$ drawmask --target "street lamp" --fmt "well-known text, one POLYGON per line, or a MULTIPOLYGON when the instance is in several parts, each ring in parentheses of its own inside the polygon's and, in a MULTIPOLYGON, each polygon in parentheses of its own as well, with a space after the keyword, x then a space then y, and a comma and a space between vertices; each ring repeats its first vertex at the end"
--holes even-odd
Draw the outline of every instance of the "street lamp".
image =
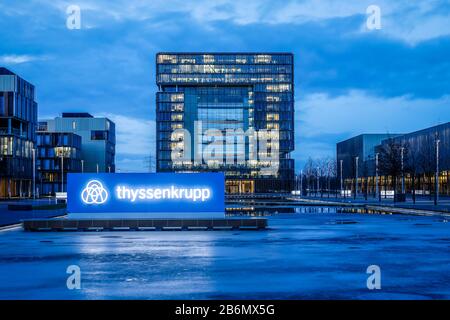
POLYGON ((301 170, 300 179, 300 196, 302 196, 302 192, 303 180, 303 170, 301 170))
MULTIPOLYGON (((343 160, 340 160, 340 185, 341 195, 342 197, 343 187, 343 160)), ((345 196, 345 190, 344 192, 344 198, 345 196)))
POLYGON ((35 201, 36 197, 36 188, 35 184, 36 172, 36 164, 35 160, 36 160, 35 152, 35 148, 33 148, 32 151, 32 157, 33 175, 33 198, 35 201))
POLYGON ((380 202, 381 200, 380 194, 381 195, 379 191, 379 176, 378 172, 379 160, 379 153, 376 153, 375 157, 376 171, 376 198, 377 196, 380 202))
POLYGON ((435 199, 434 204, 437 205, 439 200, 439 145, 440 141, 437 137, 436 142, 436 168, 435 179, 435 183, 436 187, 435 188, 436 190, 435 195, 435 199))
POLYGON ((358 193, 358 171, 359 157, 357 157, 359 156, 355 157, 356 174, 355 185, 355 200, 358 193))
POLYGON ((65 153, 61 152, 61 181, 61 192, 64 192, 64 187, 63 189, 64 185, 64 154, 65 153))
POLYGON ((402 185, 401 186, 402 194, 405 194, 405 186, 404 169, 404 147, 401 147, 401 168, 402 182, 401 180, 402 185))
POLYGON ((320 187, 320 169, 321 168, 317 167, 317 193, 319 193, 320 187))

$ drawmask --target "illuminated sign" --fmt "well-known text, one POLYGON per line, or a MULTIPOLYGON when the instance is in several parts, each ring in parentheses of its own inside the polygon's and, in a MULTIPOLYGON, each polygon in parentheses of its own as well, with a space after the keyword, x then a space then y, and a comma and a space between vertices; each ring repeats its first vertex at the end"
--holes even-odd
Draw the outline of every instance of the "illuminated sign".
POLYGON ((224 173, 218 173, 110 173, 93 174, 68 173, 67 197, 68 213, 70 218, 194 218, 198 217, 205 218, 224 218, 224 173))

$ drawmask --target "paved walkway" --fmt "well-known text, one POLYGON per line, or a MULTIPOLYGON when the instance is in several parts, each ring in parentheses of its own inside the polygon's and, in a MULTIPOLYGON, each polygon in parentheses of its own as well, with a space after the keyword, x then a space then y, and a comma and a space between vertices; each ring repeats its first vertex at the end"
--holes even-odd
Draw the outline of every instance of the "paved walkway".
POLYGON ((370 205, 379 206, 400 208, 420 210, 434 211, 445 212, 450 213, 450 198, 444 197, 439 200, 438 205, 434 205, 434 199, 430 200, 429 197, 416 197, 416 203, 414 204, 411 198, 412 197, 408 197, 406 202, 396 202, 394 203, 392 199, 382 199, 380 202, 377 198, 369 197, 366 201, 365 198, 360 196, 355 199, 354 198, 330 197, 325 196, 321 197, 312 196, 310 197, 297 197, 295 198, 306 202, 310 201, 317 202, 325 202, 342 203, 358 205, 370 205))

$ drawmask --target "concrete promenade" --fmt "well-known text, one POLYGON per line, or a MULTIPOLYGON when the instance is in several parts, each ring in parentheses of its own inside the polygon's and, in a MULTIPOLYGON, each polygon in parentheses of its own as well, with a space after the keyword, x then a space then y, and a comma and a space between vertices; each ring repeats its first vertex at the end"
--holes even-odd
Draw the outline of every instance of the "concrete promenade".
POLYGON ((450 197, 443 197, 439 199, 438 205, 434 205, 434 199, 431 199, 427 196, 416 197, 416 201, 414 204, 410 195, 408 196, 405 202, 394 202, 393 199, 381 199, 381 201, 377 198, 371 197, 367 197, 367 201, 364 196, 352 197, 336 197, 333 195, 325 195, 321 196, 305 196, 301 197, 297 196, 288 198, 304 205, 323 205, 357 207, 374 208, 382 208, 397 209, 398 213, 422 213, 450 215, 450 197))

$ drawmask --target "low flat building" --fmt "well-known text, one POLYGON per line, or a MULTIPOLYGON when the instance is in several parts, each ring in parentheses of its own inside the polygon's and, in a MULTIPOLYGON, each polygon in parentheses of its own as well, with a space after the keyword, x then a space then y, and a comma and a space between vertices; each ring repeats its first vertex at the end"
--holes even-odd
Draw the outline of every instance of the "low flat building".
MULTIPOLYGON (((362 134, 338 143, 336 147, 338 172, 338 178, 340 178, 340 161, 342 161, 342 175, 345 189, 355 191, 357 184, 359 193, 375 193, 376 187, 376 165, 375 160, 376 154, 380 154, 385 150, 389 149, 392 144, 404 149, 403 173, 405 178, 405 193, 411 193, 414 189, 416 194, 434 194, 436 189, 435 176, 437 165, 437 153, 439 162, 438 168, 439 172, 439 194, 444 195, 450 195, 450 121, 440 125, 405 134, 362 134), (437 152, 437 145, 439 145, 439 152, 437 152), (358 162, 358 170, 355 169, 358 162), (354 180, 358 177, 358 183, 354 180)), ((400 190, 401 179, 382 172, 383 165, 379 162, 379 190, 393 191, 400 190)), ((396 159, 399 164, 401 159, 396 159)))
POLYGON ((341 172, 341 160, 342 162, 342 175, 343 179, 351 179, 355 177, 356 171, 356 166, 358 162, 359 169, 364 169, 364 162, 369 161, 373 161, 375 157, 375 147, 379 145, 384 140, 389 138, 398 136, 398 134, 362 134, 338 143, 337 143, 336 147, 338 175, 340 178, 341 172))
POLYGON ((450 121, 443 124, 416 131, 393 138, 392 141, 387 140, 383 140, 381 144, 376 147, 376 152, 379 152, 390 143, 394 143, 405 148, 405 189, 406 193, 411 193, 413 189, 419 194, 431 194, 435 193, 436 185, 436 168, 439 172, 439 193, 442 195, 450 195, 450 121))

